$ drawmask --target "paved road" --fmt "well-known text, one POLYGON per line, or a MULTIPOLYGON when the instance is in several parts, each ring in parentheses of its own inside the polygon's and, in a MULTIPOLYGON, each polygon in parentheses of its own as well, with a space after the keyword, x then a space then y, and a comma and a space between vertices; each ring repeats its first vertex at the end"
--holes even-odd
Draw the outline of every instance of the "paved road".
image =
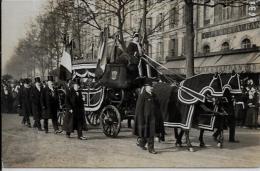
MULTIPOLYGON (((162 143, 155 142, 155 147, 159 154, 153 155, 136 147, 136 139, 131 133, 131 129, 126 128, 126 123, 123 123, 123 127, 117 139, 106 138, 99 128, 92 128, 85 134, 89 139, 86 141, 80 141, 76 138, 76 134, 73 134, 73 138, 67 139, 64 134, 60 135, 53 134, 53 130, 48 134, 24 126, 20 124, 21 118, 15 114, 2 114, 2 159, 4 167, 10 168, 17 167, 21 168, 28 167, 74 167, 72 168, 83 167, 216 167, 260 167, 260 130, 237 129, 237 137, 242 142, 235 144, 225 142, 223 149, 219 149, 216 144, 212 139, 211 132, 206 132, 205 141, 208 147, 204 148, 198 148, 198 130, 191 130, 191 139, 195 148, 195 152, 189 152, 184 148, 178 148, 174 146, 173 129, 167 129, 166 141, 162 143)), ((225 131, 225 140, 228 137, 225 131)))

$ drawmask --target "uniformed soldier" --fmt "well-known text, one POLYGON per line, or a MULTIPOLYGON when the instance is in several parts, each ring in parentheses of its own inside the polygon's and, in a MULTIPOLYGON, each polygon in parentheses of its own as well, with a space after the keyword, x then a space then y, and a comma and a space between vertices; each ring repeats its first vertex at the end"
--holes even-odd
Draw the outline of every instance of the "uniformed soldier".
POLYGON ((137 146, 138 146, 144 150, 146 150, 145 146, 148 142, 148 151, 153 154, 156 154, 156 151, 154 149, 154 137, 155 135, 160 133, 164 133, 164 130, 160 130, 156 127, 161 125, 164 123, 157 123, 162 121, 158 115, 159 114, 156 109, 158 106, 157 100, 153 92, 152 81, 151 79, 145 79, 145 84, 138 98, 136 106, 135 115, 135 122, 134 135, 138 136, 137 142, 137 146))
POLYGON ((67 137, 69 138, 72 131, 77 130, 78 138, 78 139, 82 140, 86 140, 87 139, 84 135, 83 137, 83 130, 86 130, 85 112, 84 109, 84 102, 82 98, 82 94, 80 90, 79 91, 80 84, 80 80, 78 79, 72 83, 73 85, 73 87, 69 90, 67 91, 66 98, 66 107, 69 111, 69 113, 67 113, 64 119, 63 128, 66 132, 67 137))
POLYGON ((30 85, 30 79, 28 78, 26 79, 24 79, 23 89, 22 87, 19 99, 19 103, 21 107, 23 117, 23 121, 25 125, 26 124, 29 127, 31 127, 30 117, 32 114, 31 102, 30 95, 31 88, 30 85))
POLYGON ((44 127, 45 133, 48 133, 48 119, 51 119, 52 121, 53 126, 55 134, 57 134, 63 132, 59 130, 58 125, 58 118, 57 113, 59 106, 58 94, 57 89, 54 88, 54 84, 53 83, 54 79, 53 76, 48 76, 48 78, 47 87, 43 90, 41 99, 41 103, 43 111, 42 118, 43 116, 44 122, 44 127))
POLYGON ((32 86, 31 91, 31 98, 32 106, 32 110, 34 121, 34 126, 36 129, 37 127, 39 131, 42 131, 41 123, 40 121, 42 117, 41 115, 42 115, 41 99, 42 89, 40 78, 41 77, 36 77, 35 80, 35 84, 36 85, 32 86))

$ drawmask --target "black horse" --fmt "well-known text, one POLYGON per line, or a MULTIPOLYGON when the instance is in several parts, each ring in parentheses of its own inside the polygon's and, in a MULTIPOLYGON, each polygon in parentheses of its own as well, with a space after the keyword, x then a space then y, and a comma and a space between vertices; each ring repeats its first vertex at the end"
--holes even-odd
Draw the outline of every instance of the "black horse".
POLYGON ((212 96, 220 97, 223 95, 221 79, 218 73, 214 74, 200 74, 184 80, 177 86, 172 86, 166 83, 159 83, 154 86, 154 91, 158 98, 159 99, 161 111, 164 119, 164 126, 175 128, 175 132, 176 144, 181 146, 181 137, 185 132, 188 149, 191 151, 194 151, 191 144, 189 137, 189 131, 192 125, 194 114, 194 110, 197 103, 204 103, 206 99, 206 94, 210 94, 212 96), (177 128, 181 128, 181 132, 179 134, 177 128))
POLYGON ((232 102, 232 94, 238 94, 242 93, 241 86, 240 88, 240 83, 239 74, 238 74, 234 72, 232 73, 224 74, 220 74, 220 76, 222 83, 223 97, 219 98, 218 99, 218 103, 215 104, 217 109, 221 112, 227 113, 228 115, 216 116, 214 115, 208 116, 208 118, 206 119, 209 124, 205 126, 205 124, 199 124, 198 127, 200 128, 200 132, 199 139, 201 148, 202 147, 206 146, 205 145, 203 138, 204 132, 205 130, 212 131, 213 131, 215 127, 217 130, 214 134, 215 134, 214 138, 217 142, 217 146, 221 148, 223 147, 223 140, 224 140, 223 136, 223 132, 224 128, 226 125, 227 118, 229 114, 230 115, 233 115, 232 110, 233 107, 232 102))

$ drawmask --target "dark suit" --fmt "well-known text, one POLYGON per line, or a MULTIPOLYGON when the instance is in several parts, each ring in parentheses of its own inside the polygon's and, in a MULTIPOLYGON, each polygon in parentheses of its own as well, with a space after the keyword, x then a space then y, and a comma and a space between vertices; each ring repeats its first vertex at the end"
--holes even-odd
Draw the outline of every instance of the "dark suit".
POLYGON ((154 136, 157 134, 164 134, 164 130, 162 117, 160 116, 161 112, 158 112, 159 107, 155 95, 147 93, 144 89, 143 92, 139 95, 136 106, 135 115, 135 120, 134 135, 136 135, 141 138, 139 142, 140 145, 143 146, 148 142, 148 146, 149 150, 153 150, 154 146, 154 136))
POLYGON ((58 129, 58 123, 57 112, 59 107, 58 94, 57 89, 54 88, 52 91, 49 87, 46 87, 45 89, 44 87, 41 98, 41 102, 42 108, 44 111, 42 114, 42 118, 44 119, 44 127, 45 131, 48 131, 48 119, 52 119, 53 127, 56 132, 58 129))
MULTIPOLYGON (((83 101, 81 92, 79 91, 76 92, 74 89, 69 89, 71 90, 67 91, 66 98, 66 108, 70 110, 71 108, 72 110, 72 118, 71 116, 68 120, 68 122, 65 122, 63 128, 67 133, 67 135, 68 135, 75 130, 77 130, 78 134, 78 138, 82 136, 82 130, 86 130, 85 112, 84 109, 84 101, 83 101)), ((69 114, 70 113, 66 114, 69 115, 69 114)))
POLYGON ((40 121, 42 117, 42 115, 41 117, 42 113, 41 98, 42 88, 41 86, 39 91, 36 86, 35 86, 31 88, 31 92, 30 96, 31 94, 32 109, 33 117, 35 121, 35 127, 38 127, 36 128, 41 129, 41 125, 40 121))
POLYGON ((28 125, 30 125, 30 118, 29 118, 32 114, 31 102, 30 95, 31 88, 27 88, 23 87, 24 88, 20 89, 21 91, 19 99, 20 107, 21 105, 22 114, 24 118, 23 119, 24 122, 27 122, 28 125))

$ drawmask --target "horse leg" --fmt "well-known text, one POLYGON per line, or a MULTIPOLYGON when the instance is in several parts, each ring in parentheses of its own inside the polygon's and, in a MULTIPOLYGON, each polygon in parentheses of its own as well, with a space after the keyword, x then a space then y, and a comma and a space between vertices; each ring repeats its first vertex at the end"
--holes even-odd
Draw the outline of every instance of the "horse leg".
POLYGON ((205 147, 205 144, 203 138, 204 132, 205 130, 204 129, 200 129, 200 134, 199 139, 200 143, 200 147, 205 147))
POLYGON ((217 146, 220 148, 224 147, 223 146, 224 137, 223 133, 223 129, 219 130, 220 134, 219 132, 218 142, 217 146))
POLYGON ((189 130, 185 130, 185 133, 188 150, 191 152, 194 152, 194 147, 193 149, 192 145, 190 141, 189 134, 189 130))
POLYGON ((174 128, 175 135, 176 141, 175 146, 179 146, 182 147, 182 137, 184 133, 182 129, 179 134, 178 132, 178 128, 174 128))

